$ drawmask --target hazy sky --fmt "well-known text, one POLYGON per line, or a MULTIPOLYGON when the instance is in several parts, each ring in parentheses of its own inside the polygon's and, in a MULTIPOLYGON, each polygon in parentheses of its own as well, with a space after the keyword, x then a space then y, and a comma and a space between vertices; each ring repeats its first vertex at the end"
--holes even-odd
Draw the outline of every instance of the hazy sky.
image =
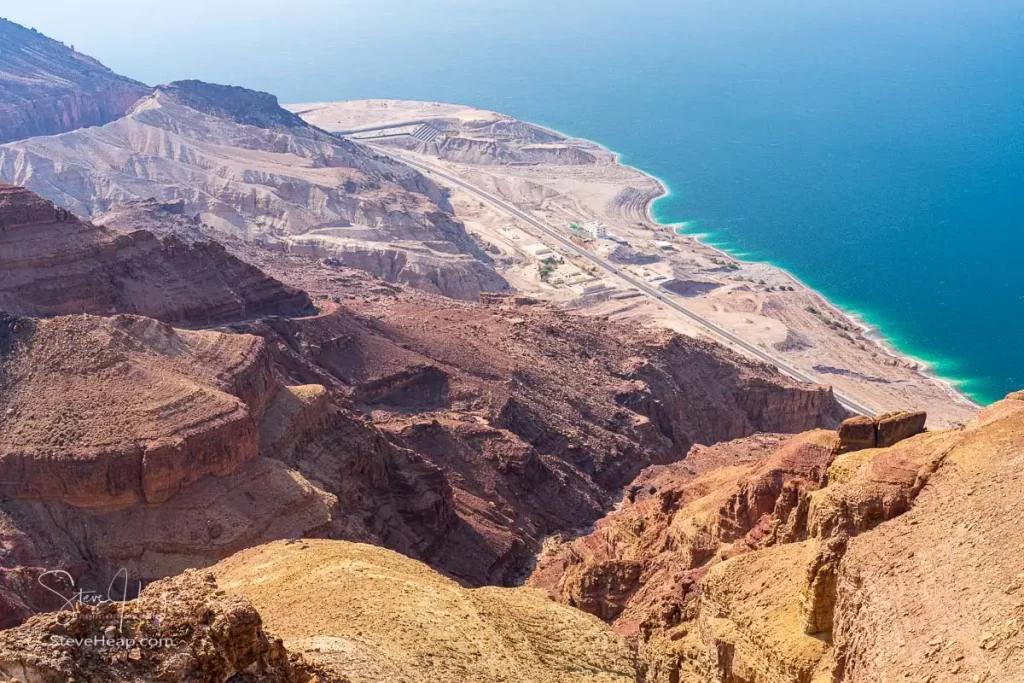
POLYGON ((114 70, 153 85, 187 77, 272 91, 286 101, 364 97, 442 97, 470 93, 486 98, 522 88, 533 79, 573 78, 584 70, 598 70, 608 79, 632 77, 624 67, 639 64, 664 69, 663 59, 673 59, 672 68, 717 70, 734 59, 756 55, 759 43, 775 59, 779 57, 816 69, 823 64, 842 70, 851 62, 886 59, 893 48, 927 35, 931 42, 947 40, 954 55, 974 24, 998 25, 1021 11, 1024 0, 861 0, 855 3, 786 0, 517 0, 508 3, 483 0, 92 0, 6 0, 0 15, 45 33, 103 61, 114 70), (683 55, 669 44, 694 46, 683 55), (865 44, 865 35, 879 39, 877 45, 865 44), (445 86, 454 81, 463 85, 457 90, 445 86), (974 15, 992 15, 977 23, 974 15))
MULTIPOLYGON (((43 0, 36 2, 4 3, 0 16, 34 28, 94 56, 121 73, 153 84, 190 77, 224 81, 238 78, 238 74, 258 77, 258 65, 274 59, 293 61, 306 54, 308 60, 316 59, 318 44, 333 34, 333 40, 349 42, 361 54, 376 41, 366 28, 355 28, 369 19, 366 10, 372 3, 348 0, 124 0, 43 0), (239 68, 240 63, 250 65, 251 69, 239 68)), ((383 16, 377 9, 374 16, 383 16)))
MULTIPOLYGON (((360 96, 379 94, 368 91, 375 76, 385 80, 413 65, 422 71, 437 53, 476 43, 483 47, 509 42, 530 44, 529 22, 546 20, 548 1, 532 0, 514 3, 492 3, 475 0, 287 0, 103 0, 85 3, 80 0, 42 0, 16 3, 0 9, 0 16, 36 29, 97 58, 116 71, 152 84, 183 78, 196 78, 273 90, 285 100, 313 96, 311 75, 337 70, 337 82, 350 83, 344 76, 358 71, 364 88, 360 96), (283 67, 296 76, 293 83, 279 79, 283 67)), ((610 2, 597 12, 592 3, 581 0, 560 0, 557 10, 562 18, 576 11, 599 24, 629 12, 628 3, 610 2)), ((586 31, 586 22, 575 22, 566 32, 586 31)), ((321 95, 340 99, 344 93, 321 95)), ((668 0, 644 0, 657 5, 668 0)))

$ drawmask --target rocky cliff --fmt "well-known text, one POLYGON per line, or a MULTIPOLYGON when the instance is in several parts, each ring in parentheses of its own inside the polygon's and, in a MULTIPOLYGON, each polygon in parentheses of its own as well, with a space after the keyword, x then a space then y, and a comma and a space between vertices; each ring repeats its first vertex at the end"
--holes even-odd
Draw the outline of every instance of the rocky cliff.
POLYGON ((865 421, 853 418, 837 433, 818 430, 778 443, 760 436, 706 449, 694 449, 686 461, 645 472, 632 487, 623 508, 601 521, 593 533, 561 546, 552 546, 529 581, 560 599, 612 622, 620 633, 636 640, 646 682, 846 683, 906 679, 1011 681, 1024 670, 1019 650, 1015 596, 1024 564, 995 549, 1018 543, 1003 525, 1024 449, 1024 402, 1010 399, 989 409, 964 430, 919 434, 922 416, 910 413, 875 421, 903 437, 882 447, 859 447, 848 439, 865 421))
POLYGON ((52 593, 39 589, 38 576, 48 569, 59 569, 90 590, 99 590, 120 568, 147 582, 197 566, 206 566, 241 549, 277 538, 326 535, 391 545, 414 555, 446 535, 453 514, 450 488, 441 471, 417 454, 393 445, 347 403, 343 395, 319 385, 281 386, 282 374, 288 374, 264 340, 250 335, 178 330, 150 318, 122 315, 103 317, 81 315, 40 320, 5 316, 0 322, 0 530, 5 542, 0 554, 0 625, 11 626, 39 610, 54 607, 52 593))
POLYGON ((101 127, 0 145, 0 180, 25 186, 81 217, 94 218, 132 202, 154 199, 164 202, 183 202, 183 214, 196 218, 207 236, 227 235, 261 241, 281 250, 295 249, 369 271, 396 282, 405 282, 457 298, 476 299, 481 292, 506 290, 508 285, 454 216, 444 191, 417 171, 352 142, 329 135, 279 107, 274 96, 236 87, 184 81, 163 86, 136 104, 126 116, 101 127), (319 239, 299 239, 315 230, 319 239))
POLYGON ((0 324, 4 355, 0 373, 0 411, 4 428, 0 434, 0 479, 7 499, 59 501, 80 508, 104 510, 121 508, 141 502, 158 503, 169 500, 181 487, 211 474, 227 474, 258 454, 257 425, 273 388, 270 358, 261 339, 239 335, 178 331, 151 319, 129 316, 107 318, 77 316, 44 320, 5 317, 0 324))
POLYGON ((89 126, 100 126, 123 116, 135 102, 152 90, 143 84, 117 75, 95 60, 41 34, 0 18, 0 62, 3 66, 0 75, 0 143, 38 136, 52 135, 89 126))
MULTIPOLYGON (((266 321, 234 328, 266 339, 290 385, 320 383, 348 396, 401 453, 416 453, 392 461, 391 476, 408 478, 407 514, 422 515, 421 529, 431 530, 413 543, 376 520, 373 535, 392 538, 386 544, 425 560, 472 585, 514 582, 528 566, 546 534, 589 526, 612 504, 618 492, 646 465, 680 460, 694 443, 711 443, 764 430, 795 432, 818 425, 836 425, 843 415, 829 389, 793 384, 765 366, 751 364, 713 345, 666 334, 639 332, 571 315, 540 305, 473 305, 391 288, 322 263, 296 268, 286 259, 270 258, 259 265, 326 299, 343 294, 343 305, 315 319, 266 321), (753 406, 761 402, 779 406, 776 412, 753 406)), ((353 495, 332 484, 347 465, 334 454, 330 459, 318 457, 316 470, 302 464, 306 456, 295 456, 298 469, 343 500, 353 495)), ((362 492, 359 499, 372 500, 378 495, 362 492)))
POLYGON ((0 184, 0 309, 12 314, 43 317, 76 313, 107 314, 114 312, 141 314, 172 323, 195 326, 215 324, 263 315, 302 315, 316 312, 307 295, 268 277, 255 268, 228 254, 219 244, 208 242, 188 244, 173 236, 158 238, 145 230, 122 234, 83 222, 26 189, 0 184))

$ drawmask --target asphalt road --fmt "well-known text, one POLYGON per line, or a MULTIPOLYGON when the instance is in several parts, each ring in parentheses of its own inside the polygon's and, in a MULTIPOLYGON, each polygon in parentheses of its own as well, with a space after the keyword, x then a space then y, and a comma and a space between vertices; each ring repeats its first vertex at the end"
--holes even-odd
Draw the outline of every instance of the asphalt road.
MULTIPOLYGON (((397 157, 403 162, 425 173, 435 176, 460 187, 478 196, 507 213, 529 224, 557 242, 563 247, 624 281, 637 290, 672 310, 688 318, 718 338, 765 362, 775 366, 783 373, 797 380, 818 385, 827 384, 810 374, 781 361, 764 350, 747 342, 703 317, 689 310, 668 296, 634 277, 624 270, 580 247, 554 229, 502 199, 461 179, 386 148, 374 147, 383 154, 397 157)), ((875 415, 874 410, 836 392, 835 397, 842 406, 849 410, 862 415, 875 415)))

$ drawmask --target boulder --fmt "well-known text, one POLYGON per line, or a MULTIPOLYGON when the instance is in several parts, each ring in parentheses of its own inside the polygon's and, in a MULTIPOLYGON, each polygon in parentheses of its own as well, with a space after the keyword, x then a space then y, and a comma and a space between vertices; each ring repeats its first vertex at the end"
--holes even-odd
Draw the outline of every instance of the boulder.
POLYGON ((874 417, 856 416, 846 419, 839 427, 841 449, 846 452, 868 448, 885 448, 924 431, 927 415, 924 411, 911 412, 900 411, 874 417))

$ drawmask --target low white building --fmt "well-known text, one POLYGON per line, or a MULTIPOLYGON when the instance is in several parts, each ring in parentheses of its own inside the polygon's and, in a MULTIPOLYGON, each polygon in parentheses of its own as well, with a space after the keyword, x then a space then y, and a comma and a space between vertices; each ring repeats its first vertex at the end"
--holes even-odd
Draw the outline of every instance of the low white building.
POLYGON ((525 248, 535 257, 539 260, 551 257, 558 257, 558 254, 545 245, 541 244, 531 244, 525 248))
POLYGON ((597 221, 591 221, 583 224, 582 228, 584 232, 595 239, 605 239, 608 235, 607 228, 604 224, 597 221))

